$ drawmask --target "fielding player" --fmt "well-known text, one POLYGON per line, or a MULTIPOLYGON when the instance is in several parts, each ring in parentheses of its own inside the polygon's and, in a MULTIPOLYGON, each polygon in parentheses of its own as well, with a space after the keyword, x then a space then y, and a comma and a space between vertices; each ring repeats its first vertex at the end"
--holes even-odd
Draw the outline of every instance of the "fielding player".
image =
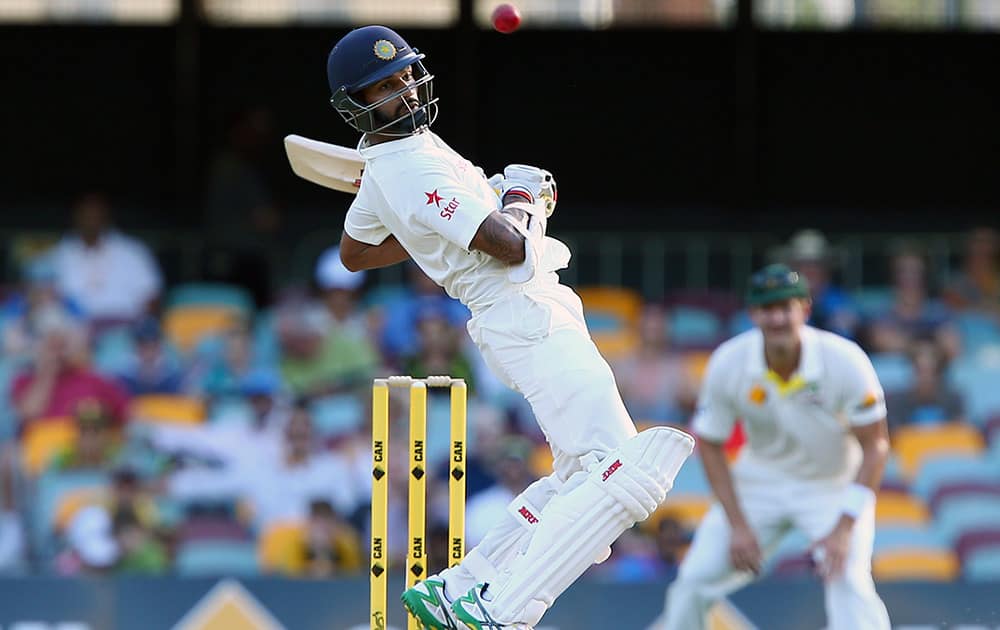
POLYGON ((546 224, 556 202, 555 182, 547 171, 515 164, 490 179, 428 129, 438 112, 431 79, 420 54, 392 30, 376 25, 350 31, 330 52, 327 67, 333 105, 349 125, 364 134, 358 148, 366 163, 360 189, 348 212, 340 250, 344 265, 353 270, 381 267, 412 258, 426 274, 472 310, 468 331, 496 376, 526 397, 554 453, 554 473, 533 483, 509 505, 508 513, 460 565, 428 578, 402 595, 406 607, 426 628, 527 629, 537 623, 556 598, 592 564, 607 557, 611 543, 636 522, 643 520, 661 503, 693 445, 693 438, 680 431, 658 427, 638 434, 620 398, 612 372, 589 336, 578 295, 560 283, 556 271, 568 265, 570 253, 564 244, 545 235, 546 224))
POLYGON ((771 265, 751 277, 747 301, 756 328, 725 342, 711 355, 692 428, 699 439, 699 452, 717 500, 704 519, 668 593, 665 613, 653 628, 671 630, 695 630, 705 627, 705 616, 714 600, 742 586, 759 574, 764 557, 792 527, 801 530, 814 542, 813 555, 825 584, 825 603, 829 630, 889 630, 889 619, 871 578, 875 491, 879 485, 889 451, 883 394, 870 360, 853 341, 805 325, 810 313, 809 289, 804 279, 784 265, 771 265), (748 441, 731 472, 722 448, 738 417, 743 421, 748 441))

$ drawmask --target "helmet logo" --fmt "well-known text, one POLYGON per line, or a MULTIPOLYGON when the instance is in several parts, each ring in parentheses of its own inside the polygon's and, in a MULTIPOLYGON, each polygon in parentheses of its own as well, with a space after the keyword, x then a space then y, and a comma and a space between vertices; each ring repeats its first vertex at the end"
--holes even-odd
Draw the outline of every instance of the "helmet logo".
POLYGON ((397 55, 397 50, 393 43, 385 39, 380 39, 375 42, 374 47, 374 53, 376 57, 384 61, 392 60, 397 55))

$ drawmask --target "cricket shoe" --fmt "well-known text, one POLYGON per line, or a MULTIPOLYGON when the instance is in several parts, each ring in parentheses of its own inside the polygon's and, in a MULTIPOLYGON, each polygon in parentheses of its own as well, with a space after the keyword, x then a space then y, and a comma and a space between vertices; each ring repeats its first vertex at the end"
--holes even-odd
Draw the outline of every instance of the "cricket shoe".
POLYGON ((446 594, 444 580, 436 576, 432 576, 418 583, 404 592, 401 597, 403 603, 408 612, 418 621, 422 630, 459 630, 460 626, 451 610, 451 603, 446 594))
POLYGON ((483 604, 485 592, 488 585, 484 584, 478 584, 465 595, 455 600, 451 606, 457 620, 471 630, 533 630, 533 626, 523 623, 503 624, 493 619, 483 604))

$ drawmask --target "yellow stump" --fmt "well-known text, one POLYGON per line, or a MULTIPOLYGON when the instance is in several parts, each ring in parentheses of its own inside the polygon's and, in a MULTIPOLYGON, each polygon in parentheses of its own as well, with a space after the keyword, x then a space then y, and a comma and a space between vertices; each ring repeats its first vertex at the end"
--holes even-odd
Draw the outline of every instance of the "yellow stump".
POLYGON ((388 564, 387 533, 388 487, 389 388, 387 383, 377 381, 373 387, 372 438, 372 457, 373 465, 372 480, 370 570, 371 586, 370 605, 372 629, 385 629, 387 621, 387 590, 388 564))
MULTIPOLYGON (((408 496, 409 512, 408 531, 409 541, 407 563, 406 585, 409 589, 426 576, 425 529, 426 480, 425 457, 427 402, 427 389, 424 381, 414 381, 410 386, 410 463, 408 496)), ((415 619, 409 616, 408 625, 409 630, 420 630, 415 619)))
POLYGON ((451 453, 451 464, 449 474, 449 566, 454 567, 464 558, 465 542, 466 473, 465 469, 467 420, 467 389, 464 381, 456 380, 451 385, 450 393, 451 453))

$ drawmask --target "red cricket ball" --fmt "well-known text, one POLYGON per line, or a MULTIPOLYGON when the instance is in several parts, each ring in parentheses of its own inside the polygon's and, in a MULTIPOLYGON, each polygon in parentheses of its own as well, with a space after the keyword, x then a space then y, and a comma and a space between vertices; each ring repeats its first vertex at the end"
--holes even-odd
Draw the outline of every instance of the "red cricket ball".
POLYGON ((521 17, 520 12, 514 5, 507 3, 497 5, 492 14, 492 23, 494 27, 498 32, 507 34, 517 30, 521 22, 521 17))

